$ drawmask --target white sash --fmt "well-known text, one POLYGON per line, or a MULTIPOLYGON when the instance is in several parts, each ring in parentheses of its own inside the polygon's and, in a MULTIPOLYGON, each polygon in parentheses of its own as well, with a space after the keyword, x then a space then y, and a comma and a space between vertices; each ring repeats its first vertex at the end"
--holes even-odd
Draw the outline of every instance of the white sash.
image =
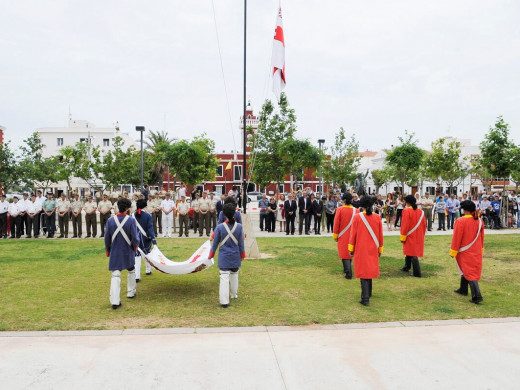
POLYGON ((479 225, 477 234, 474 240, 469 244, 459 249, 459 253, 467 250, 472 247, 475 242, 476 242, 480 235, 482 224, 482 219, 479 218, 479 225))
POLYGON ((360 213, 360 216, 362 220, 368 231, 372 237, 373 240, 376 245, 377 249, 379 249, 379 242, 372 228, 368 222, 364 214, 365 213, 360 213))
POLYGON ((129 246, 131 246, 131 242, 123 228, 124 225, 130 217, 127 214, 121 223, 116 216, 112 217, 114 220, 117 227, 115 231, 112 236, 112 242, 114 241, 117 235, 117 234, 121 233, 121 234, 129 246))
POLYGON ((356 208, 353 208, 353 213, 350 221, 346 227, 339 233, 338 238, 338 239, 348 231, 348 230, 351 226, 353 222, 354 218, 356 214, 356 208))
POLYGON ((224 245, 230 237, 234 243, 238 246, 238 241, 236 237, 233 234, 237 227, 237 225, 236 221, 232 229, 230 230, 227 224, 228 223, 223 223, 224 226, 227 232, 228 233, 226 237, 222 240, 220 245, 224 245))
POLYGON ((135 216, 136 213, 134 213, 134 216, 133 216, 136 221, 136 224, 138 228, 145 238, 147 237, 147 233, 146 232, 142 227, 137 220, 137 218, 135 216))
POLYGON ((425 211, 421 210, 421 216, 416 226, 407 233, 406 236, 408 236, 410 235, 418 229, 424 217, 424 212, 425 211))

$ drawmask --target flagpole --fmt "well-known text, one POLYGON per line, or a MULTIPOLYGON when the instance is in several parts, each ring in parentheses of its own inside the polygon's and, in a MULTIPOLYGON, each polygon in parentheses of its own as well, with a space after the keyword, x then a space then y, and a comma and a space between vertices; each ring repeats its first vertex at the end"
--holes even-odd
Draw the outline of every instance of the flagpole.
POLYGON ((242 169, 243 189, 242 194, 243 210, 244 214, 246 213, 247 203, 247 190, 246 159, 247 132, 246 109, 246 83, 247 79, 246 77, 247 55, 247 0, 244 0, 244 65, 243 74, 244 78, 243 83, 243 165, 242 169))

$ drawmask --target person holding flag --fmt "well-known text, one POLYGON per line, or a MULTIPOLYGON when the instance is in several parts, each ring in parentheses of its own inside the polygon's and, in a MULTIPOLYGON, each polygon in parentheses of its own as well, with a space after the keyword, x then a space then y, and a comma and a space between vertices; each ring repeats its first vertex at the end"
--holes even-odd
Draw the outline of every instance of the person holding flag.
POLYGON ((401 219, 400 236, 400 240, 403 245, 403 253, 405 256, 405 264, 400 270, 407 273, 413 265, 413 277, 421 277, 422 275, 419 262, 419 257, 423 257, 424 253, 425 233, 426 235, 427 222, 423 210, 417 208, 416 199, 413 195, 407 195, 404 199, 406 207, 402 212, 401 219))
POLYGON ((343 264, 343 270, 346 279, 352 279, 352 257, 348 249, 348 246, 351 230, 356 213, 356 209, 352 205, 352 201, 353 197, 351 193, 348 192, 343 195, 344 206, 337 208, 336 215, 334 222, 333 233, 332 237, 337 243, 338 254, 343 264))
POLYGON ((471 290, 472 297, 470 303, 478 304, 483 301, 478 282, 481 278, 484 247, 484 228, 482 219, 478 217, 476 210, 476 206, 471 200, 465 200, 460 203, 461 210, 463 210, 464 216, 455 221, 453 236, 449 255, 456 258, 457 263, 461 276, 460 287, 454 292, 464 296, 468 296, 468 284, 471 290))
POLYGON ((373 198, 369 196, 363 196, 360 202, 360 207, 364 211, 355 215, 349 239, 348 248, 351 257, 356 256, 355 277, 360 279, 361 283, 361 298, 360 303, 365 306, 369 306, 369 301, 372 295, 372 280, 380 276, 379 262, 379 258, 383 252, 383 229, 381 217, 377 214, 372 213, 373 198))

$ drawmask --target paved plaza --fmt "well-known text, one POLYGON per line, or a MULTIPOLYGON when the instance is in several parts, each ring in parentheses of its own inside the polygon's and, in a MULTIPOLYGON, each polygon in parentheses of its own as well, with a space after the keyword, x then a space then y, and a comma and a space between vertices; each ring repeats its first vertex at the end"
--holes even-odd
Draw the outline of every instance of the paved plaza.
POLYGON ((520 317, 513 318, 378 323, 290 327, 210 328, 193 328, 103 331, 0 332, 0 382, 3 389, 15 390, 20 389, 222 389, 327 389, 518 389, 520 378, 520 317))

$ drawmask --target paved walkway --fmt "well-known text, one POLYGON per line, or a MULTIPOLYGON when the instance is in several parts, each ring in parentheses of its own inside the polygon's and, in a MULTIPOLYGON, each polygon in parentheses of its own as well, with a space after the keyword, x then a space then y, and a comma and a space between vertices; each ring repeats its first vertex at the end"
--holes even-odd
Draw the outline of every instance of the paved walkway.
POLYGON ((513 318, 378 323, 293 327, 222 328, 63 332, 0 332, 0 383, 2 389, 140 389, 295 389, 497 389, 519 389, 520 378, 520 317, 513 318))

